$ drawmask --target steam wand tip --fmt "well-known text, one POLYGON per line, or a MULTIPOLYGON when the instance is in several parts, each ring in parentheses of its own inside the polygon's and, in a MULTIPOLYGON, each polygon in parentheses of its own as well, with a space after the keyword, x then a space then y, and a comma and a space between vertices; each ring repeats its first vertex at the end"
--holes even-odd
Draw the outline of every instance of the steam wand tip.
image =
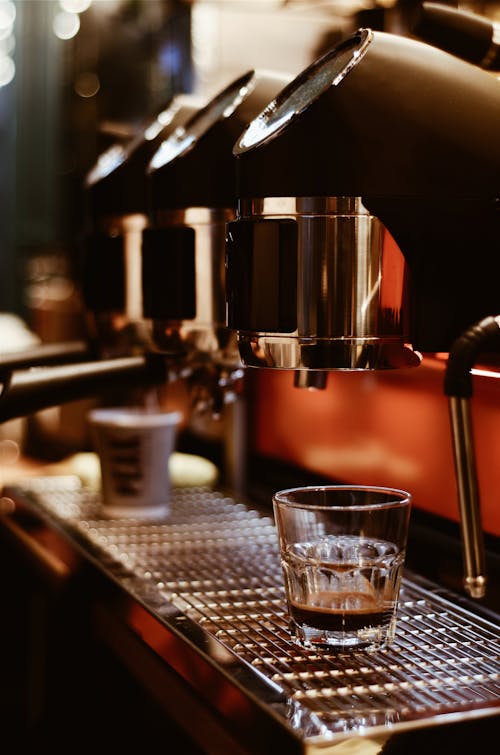
POLYGON ((467 576, 464 580, 464 588, 468 595, 474 599, 480 599, 486 596, 486 584, 487 580, 485 576, 467 576))

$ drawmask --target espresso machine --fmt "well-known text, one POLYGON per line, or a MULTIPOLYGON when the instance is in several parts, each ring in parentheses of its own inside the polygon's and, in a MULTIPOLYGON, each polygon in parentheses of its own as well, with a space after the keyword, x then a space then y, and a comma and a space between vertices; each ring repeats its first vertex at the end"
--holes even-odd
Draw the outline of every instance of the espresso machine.
POLYGON ((174 97, 169 106, 165 109, 134 138, 127 145, 115 144, 102 154, 85 178, 85 195, 87 202, 87 226, 84 232, 80 269, 80 275, 84 307, 90 336, 99 346, 100 352, 108 356, 129 354, 148 347, 149 339, 143 311, 142 256, 142 236, 149 223, 149 192, 147 169, 149 161, 162 142, 205 103, 194 95, 181 94, 174 97))
POLYGON ((242 388, 243 371, 234 333, 225 326, 225 224, 235 217, 236 205, 234 141, 248 123, 290 78, 283 75, 250 70, 233 80, 161 143, 148 165, 150 222, 142 234, 143 313, 150 326, 149 340, 151 353, 167 359, 174 376, 183 378, 188 388, 194 418, 225 419, 218 429, 223 435, 226 477, 232 489, 243 490, 245 475, 245 404, 242 388))
MULTIPOLYGON (((448 352, 464 331, 497 311, 500 258, 496 252, 500 230, 499 169, 500 83, 480 68, 423 42, 362 28, 311 64, 252 121, 236 143, 239 206, 237 219, 228 224, 227 259, 227 307, 229 327, 236 330, 241 358, 246 366, 294 370, 297 385, 322 387, 327 370, 367 370, 417 366, 422 352, 448 352)), ((475 598, 484 595, 485 581, 477 503, 470 495, 461 502, 466 569, 465 590, 475 598)), ((459 477, 470 478, 463 468, 472 466, 470 451, 463 453, 465 425, 453 429, 455 443, 461 445, 459 477)))
POLYGON ((169 105, 125 143, 117 142, 100 155, 84 179, 85 226, 82 231, 81 254, 75 265, 84 311, 86 338, 81 341, 41 345, 25 351, 2 355, 0 366, 0 421, 27 415, 42 409, 116 389, 117 385, 127 391, 147 389, 168 381, 168 368, 164 361, 149 353, 146 327, 142 318, 142 282, 141 235, 148 222, 147 164, 158 145, 203 103, 193 95, 180 94, 174 97, 169 105))
POLYGON ((233 143, 246 125, 285 84, 287 77, 250 70, 231 82, 161 144, 149 163, 151 225, 143 233, 144 316, 152 322, 152 350, 174 357, 179 369, 189 376, 195 404, 219 417, 226 403, 234 402, 243 373, 234 334, 225 326, 225 224, 235 217, 236 206, 233 143))
POLYGON ((115 401, 153 401, 156 387, 183 379, 189 387, 192 411, 220 417, 226 404, 226 469, 233 488, 239 489, 244 483, 244 417, 242 402, 238 402, 243 371, 234 335, 225 326, 225 223, 236 215, 235 168, 232 145, 245 126, 289 80, 285 75, 250 71, 238 77, 205 105, 191 95, 180 95, 126 147, 117 145, 103 153, 85 179, 90 217, 84 240, 80 277, 89 337, 87 361, 49 367, 38 360, 39 369, 18 370, 19 362, 4 363, 4 388, 0 398, 1 421, 67 401, 111 392, 115 401))

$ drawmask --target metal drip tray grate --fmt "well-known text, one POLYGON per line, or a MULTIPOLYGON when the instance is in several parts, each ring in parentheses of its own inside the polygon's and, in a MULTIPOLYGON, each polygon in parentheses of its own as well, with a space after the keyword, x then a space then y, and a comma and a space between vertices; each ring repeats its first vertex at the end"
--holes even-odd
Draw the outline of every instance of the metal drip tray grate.
POLYGON ((305 738, 331 741, 353 733, 374 734, 385 728, 423 726, 451 713, 475 716, 500 712, 500 640, 497 626, 406 577, 403 582, 395 644, 390 649, 371 653, 347 654, 321 654, 299 648, 290 641, 276 535, 273 518, 217 492, 199 489, 177 490, 168 522, 148 522, 99 519, 98 495, 81 487, 75 478, 38 478, 18 488, 80 541, 121 584, 157 612, 160 605, 173 606, 254 673, 281 692, 286 704, 278 709, 284 723, 305 738))

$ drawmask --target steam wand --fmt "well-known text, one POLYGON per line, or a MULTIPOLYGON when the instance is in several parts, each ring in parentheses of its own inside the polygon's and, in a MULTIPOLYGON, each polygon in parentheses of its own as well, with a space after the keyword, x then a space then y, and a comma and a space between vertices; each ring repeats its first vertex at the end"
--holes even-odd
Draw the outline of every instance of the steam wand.
POLYGON ((464 588, 472 598, 477 599, 484 597, 486 590, 486 574, 484 546, 480 509, 470 406, 470 399, 473 393, 471 371, 477 356, 488 342, 498 339, 500 332, 500 316, 485 318, 471 327, 455 340, 450 350, 445 374, 444 391, 449 399, 449 407, 461 527, 464 564, 464 588))
POLYGON ((86 341, 67 341, 69 342, 46 343, 17 351, 5 352, 0 352, 0 374, 4 374, 5 372, 35 366, 42 366, 71 363, 94 358, 86 341))
POLYGON ((73 364, 35 367, 27 369, 0 372, 0 423, 10 419, 25 416, 33 412, 63 403, 93 396, 117 386, 141 387, 161 384, 167 381, 168 373, 165 361, 161 356, 151 354, 109 359, 73 364))

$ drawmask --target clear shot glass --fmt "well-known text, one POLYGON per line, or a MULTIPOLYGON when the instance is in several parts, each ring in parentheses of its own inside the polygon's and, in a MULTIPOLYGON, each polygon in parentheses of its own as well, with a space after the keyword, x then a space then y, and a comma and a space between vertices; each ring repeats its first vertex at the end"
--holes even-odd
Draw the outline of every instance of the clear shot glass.
POLYGON ((274 515, 278 534, 291 634, 297 644, 305 648, 335 651, 375 650, 389 646, 395 638, 397 611, 401 580, 404 568, 411 503, 411 493, 386 487, 333 485, 295 488, 276 492, 273 497, 274 515))

